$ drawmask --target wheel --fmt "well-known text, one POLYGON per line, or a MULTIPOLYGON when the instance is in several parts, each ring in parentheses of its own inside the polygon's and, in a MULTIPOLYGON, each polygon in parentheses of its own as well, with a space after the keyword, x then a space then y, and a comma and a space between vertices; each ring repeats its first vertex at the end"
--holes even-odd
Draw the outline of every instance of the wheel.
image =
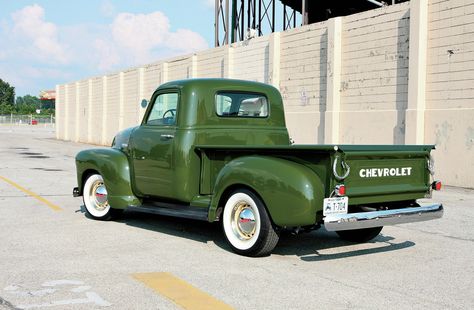
POLYGON ((83 200, 86 210, 87 214, 91 217, 98 220, 110 220, 118 216, 123 210, 119 210, 111 208, 108 202, 107 196, 107 192, 102 176, 99 174, 91 174, 87 179, 84 185, 83 194, 83 200))
POLYGON ((374 238, 379 235, 379 234, 383 228, 384 227, 374 227, 372 228, 367 228, 363 229, 351 230, 336 231, 340 238, 351 242, 355 242, 359 243, 366 242, 374 238))
POLYGON ((242 255, 255 257, 269 255, 276 245, 279 239, 277 232, 274 229, 263 202, 252 192, 246 189, 240 189, 231 193, 226 202, 222 216, 222 222, 223 230, 227 240, 232 248, 234 252, 242 255))

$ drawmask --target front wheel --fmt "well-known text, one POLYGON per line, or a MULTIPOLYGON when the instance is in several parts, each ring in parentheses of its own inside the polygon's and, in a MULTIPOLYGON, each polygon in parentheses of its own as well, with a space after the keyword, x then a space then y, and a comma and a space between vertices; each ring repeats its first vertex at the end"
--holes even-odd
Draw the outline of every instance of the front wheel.
POLYGON ((371 227, 373 228, 368 228, 352 230, 348 230, 336 231, 340 238, 344 240, 352 242, 361 243, 366 242, 373 239, 374 238, 379 235, 379 234, 383 228, 384 227, 371 227))
POLYGON ((226 238, 234 252, 242 255, 255 257, 269 255, 276 245, 279 239, 279 237, 273 226, 262 201, 252 192, 246 189, 240 189, 231 193, 225 205, 222 217, 222 225, 226 238))
POLYGON ((108 202, 108 194, 102 176, 99 174, 91 174, 87 179, 84 185, 83 196, 83 200, 86 210, 87 214, 94 219, 99 220, 110 220, 119 215, 122 210, 118 210, 111 208, 108 202))

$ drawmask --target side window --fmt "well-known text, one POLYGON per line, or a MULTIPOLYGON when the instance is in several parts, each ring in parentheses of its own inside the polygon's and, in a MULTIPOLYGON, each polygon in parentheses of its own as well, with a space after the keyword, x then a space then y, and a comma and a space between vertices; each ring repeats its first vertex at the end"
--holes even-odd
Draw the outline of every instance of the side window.
POLYGON ((266 97, 262 94, 248 93, 243 93, 221 92, 216 94, 215 100, 216 108, 216 112, 218 116, 227 117, 245 117, 264 118, 268 116, 268 102, 266 97))
POLYGON ((157 96, 152 104, 151 111, 146 121, 146 124, 151 125, 176 125, 176 115, 178 100, 178 93, 165 93, 157 96))

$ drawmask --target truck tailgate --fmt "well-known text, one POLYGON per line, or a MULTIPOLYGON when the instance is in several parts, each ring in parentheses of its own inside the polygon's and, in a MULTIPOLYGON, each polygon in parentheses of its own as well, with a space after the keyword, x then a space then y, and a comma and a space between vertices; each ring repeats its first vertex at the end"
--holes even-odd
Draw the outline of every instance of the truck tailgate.
POLYGON ((417 150, 404 150, 402 146, 398 146, 396 149, 374 150, 369 151, 357 150, 344 150, 344 162, 350 166, 349 176, 343 181, 346 186, 347 197, 349 195, 349 204, 366 204, 392 201, 411 200, 424 197, 430 186, 430 174, 428 168, 429 153, 432 147, 419 146, 417 150))

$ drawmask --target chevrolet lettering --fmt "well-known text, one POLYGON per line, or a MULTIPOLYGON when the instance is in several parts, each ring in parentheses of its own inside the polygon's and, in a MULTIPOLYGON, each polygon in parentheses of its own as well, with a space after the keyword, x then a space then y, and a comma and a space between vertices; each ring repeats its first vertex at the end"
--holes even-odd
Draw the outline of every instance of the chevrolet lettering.
POLYGON ((238 254, 249 256, 268 256, 277 244, 282 231, 300 232, 317 229, 323 226, 349 242, 363 242, 376 238, 383 226, 436 219, 442 216, 444 206, 430 200, 421 200, 442 187, 441 183, 432 179, 433 166, 430 158, 434 145, 298 145, 292 143, 286 125, 282 96, 276 88, 262 83, 227 79, 189 79, 164 83, 152 95, 140 125, 123 130, 116 135, 110 148, 97 148, 81 151, 76 155, 77 187, 73 189, 73 196, 82 196, 86 212, 90 218, 101 220, 114 219, 125 210, 220 223, 229 247, 238 254))
POLYGON ((412 167, 404 167, 402 168, 374 168, 360 169, 359 174, 360 178, 366 178, 385 177, 389 177, 409 176, 411 175, 412 167))

